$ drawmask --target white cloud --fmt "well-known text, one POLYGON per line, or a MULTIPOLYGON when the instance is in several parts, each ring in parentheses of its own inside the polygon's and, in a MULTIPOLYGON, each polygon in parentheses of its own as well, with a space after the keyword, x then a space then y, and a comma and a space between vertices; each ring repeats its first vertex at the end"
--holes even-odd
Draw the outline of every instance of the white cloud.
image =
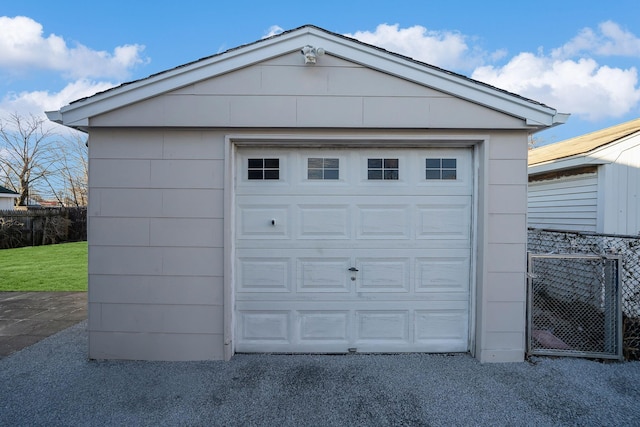
POLYGON ((623 69, 599 65, 594 59, 588 58, 562 60, 530 53, 521 53, 501 67, 489 66, 478 67, 473 73, 472 78, 544 103, 564 112, 568 112, 587 120, 619 117, 631 111, 640 101, 640 88, 638 88, 638 73, 635 67, 623 69))
POLYGON ((0 117, 7 117, 11 114, 16 113, 25 116, 32 114, 40 117, 44 117, 44 111, 57 110, 71 102, 111 88, 115 84, 107 82, 96 82, 83 79, 67 84, 60 92, 38 91, 15 93, 7 94, 0 102, 0 117))
POLYGON ((620 117, 638 107, 640 100, 640 89, 638 85, 638 71, 635 67, 623 68, 600 64, 592 57, 599 56, 617 56, 640 57, 640 38, 611 21, 600 23, 597 30, 584 28, 570 41, 546 55, 542 46, 537 53, 523 52, 508 59, 506 49, 499 49, 493 52, 484 51, 473 37, 452 31, 434 31, 418 25, 402 29, 397 25, 380 24, 374 31, 360 31, 346 35, 406 56, 453 71, 469 71, 472 78, 544 103, 564 112, 568 112, 587 120, 620 117), (505 65, 494 64, 507 60, 505 65))
MULTIPOLYGON (((544 103, 587 120, 620 117, 640 106, 640 91, 637 68, 606 65, 593 58, 606 57, 608 61, 615 56, 640 57, 640 38, 611 20, 600 24, 597 29, 583 28, 571 40, 546 54, 542 46, 537 53, 525 52, 509 57, 505 48, 489 52, 483 49, 474 37, 453 31, 431 30, 419 25, 401 29, 398 25, 381 24, 373 31, 361 31, 345 35, 448 70, 470 73, 472 78, 544 103)), ((62 37, 52 34, 44 37, 42 25, 28 17, 0 17, 0 73, 18 73, 35 69, 49 71, 77 81, 68 84, 59 91, 28 91, 9 94, 0 99, 0 114, 11 112, 42 114, 45 110, 56 110, 69 102, 109 88, 116 84, 104 80, 118 81, 128 76, 133 67, 146 61, 142 56, 143 46, 133 44, 115 47, 111 52, 93 50, 79 43, 70 48, 62 37)), ((284 29, 274 24, 266 32, 264 38, 280 34, 284 29)))
POLYGON ((480 66, 471 74, 473 78, 541 102, 589 121, 621 117, 637 108, 640 103, 640 88, 638 84, 638 71, 636 67, 623 68, 601 64, 594 57, 599 56, 640 57, 640 39, 632 33, 623 29, 615 22, 607 21, 600 24, 597 31, 590 28, 584 28, 572 39, 560 47, 552 50, 550 55, 545 55, 542 48, 535 54, 527 52, 521 53, 512 58, 504 66, 480 66))
MULTIPOLYGON (((374 32, 366 31, 358 31, 352 34, 344 34, 366 43, 381 47, 393 52, 405 55, 417 60, 446 69, 469 70, 478 65, 482 64, 487 54, 478 47, 470 47, 467 42, 468 37, 458 32, 446 31, 433 31, 419 25, 406 28, 399 28, 399 25, 379 24, 374 32)), ((505 53, 496 53, 500 55, 505 53)))
POLYGON ((113 78, 120 79, 128 77, 131 69, 137 65, 148 61, 141 56, 145 46, 135 44, 115 47, 113 53, 93 50, 81 44, 77 44, 73 47, 69 47, 63 38, 54 34, 44 37, 42 25, 30 18, 22 16, 13 17, 0 16, 0 68, 8 72, 19 72, 30 69, 41 69, 61 72, 70 78, 113 78))
POLYGON ((267 31, 263 37, 261 38, 264 39, 280 34, 285 30, 283 28, 277 25, 272 25, 267 31))
POLYGON ((553 50, 551 55, 555 58, 568 58, 586 54, 592 54, 604 56, 617 56, 640 57, 640 39, 632 33, 621 28, 617 23, 610 21, 602 22, 598 27, 599 32, 589 28, 582 29, 577 36, 559 48, 553 50))

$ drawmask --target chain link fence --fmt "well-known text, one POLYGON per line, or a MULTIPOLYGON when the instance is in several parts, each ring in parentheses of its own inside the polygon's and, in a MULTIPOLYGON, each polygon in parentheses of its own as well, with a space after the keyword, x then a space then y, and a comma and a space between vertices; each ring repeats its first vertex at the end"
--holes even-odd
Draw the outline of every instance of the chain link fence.
MULTIPOLYGON (((619 298, 622 315, 622 352, 626 360, 640 360, 640 236, 625 236, 578 232, 529 229, 528 238, 528 253, 541 255, 560 254, 578 254, 595 255, 597 259, 605 255, 615 255, 619 257, 620 269, 618 273, 620 284, 615 298, 619 298)), ((545 300, 546 296, 538 297, 534 294, 530 295, 530 303, 544 306, 551 304, 557 306, 553 309, 565 317, 571 317, 578 306, 589 303, 591 308, 596 307, 600 310, 606 306, 607 289, 602 286, 600 291, 594 291, 594 283, 607 275, 615 274, 605 266, 593 267, 587 262, 574 262, 570 265, 560 268, 556 265, 559 261, 547 261, 547 265, 541 265, 533 275, 542 274, 543 269, 556 273, 544 273, 560 275, 552 280, 564 284, 551 292, 552 304, 545 300)), ((578 325, 574 333, 581 333, 586 327, 578 325)), ((533 336, 533 326, 530 325, 530 336, 533 336)), ((534 330, 541 331, 549 330, 547 325, 547 329, 539 328, 534 330)), ((594 319, 601 315, 591 314, 594 319)), ((581 315, 574 314, 578 321, 581 315)))
POLYGON ((609 255, 603 256, 575 254, 560 254, 538 255, 530 253, 528 273, 529 278, 528 301, 528 352, 533 355, 556 355, 620 359, 622 355, 622 340, 619 283, 619 256, 609 255))

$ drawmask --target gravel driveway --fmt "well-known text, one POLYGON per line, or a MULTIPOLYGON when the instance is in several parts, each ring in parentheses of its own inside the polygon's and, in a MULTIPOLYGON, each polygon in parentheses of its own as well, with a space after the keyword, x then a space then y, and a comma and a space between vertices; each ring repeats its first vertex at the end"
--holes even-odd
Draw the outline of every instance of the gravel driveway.
POLYGON ((228 426, 270 425, 285 426, 367 426, 538 425, 623 426, 640 425, 640 362, 606 363, 577 359, 538 358, 533 363, 481 364, 468 355, 356 355, 334 356, 302 355, 236 355, 231 362, 134 362, 88 361, 86 357, 86 323, 82 322, 0 361, 0 425, 93 426, 223 425, 228 426))

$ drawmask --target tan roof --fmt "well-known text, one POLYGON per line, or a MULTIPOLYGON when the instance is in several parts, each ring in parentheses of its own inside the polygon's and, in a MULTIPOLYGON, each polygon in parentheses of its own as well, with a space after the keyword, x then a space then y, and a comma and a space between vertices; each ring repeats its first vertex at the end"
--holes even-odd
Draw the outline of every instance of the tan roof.
POLYGON ((624 137, 640 131, 640 118, 621 124, 583 135, 530 150, 528 158, 528 164, 529 166, 550 161, 587 153, 595 149, 616 141, 624 137))

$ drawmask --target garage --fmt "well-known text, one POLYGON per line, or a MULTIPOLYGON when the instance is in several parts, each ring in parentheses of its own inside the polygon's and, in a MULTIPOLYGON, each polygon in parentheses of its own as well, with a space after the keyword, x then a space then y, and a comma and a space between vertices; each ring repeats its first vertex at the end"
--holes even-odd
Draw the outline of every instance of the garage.
POLYGON ((528 138, 535 132, 564 123, 568 116, 546 105, 310 24, 104 91, 47 113, 52 121, 89 133, 89 358, 102 359, 167 360, 229 360, 238 352, 322 353, 373 352, 468 352, 483 362, 510 362, 524 359, 526 306, 526 211, 528 138))
POLYGON ((236 352, 463 352, 469 350, 470 295, 473 185, 471 148, 333 148, 326 149, 283 148, 244 148, 238 150, 236 158, 236 290, 236 352))

